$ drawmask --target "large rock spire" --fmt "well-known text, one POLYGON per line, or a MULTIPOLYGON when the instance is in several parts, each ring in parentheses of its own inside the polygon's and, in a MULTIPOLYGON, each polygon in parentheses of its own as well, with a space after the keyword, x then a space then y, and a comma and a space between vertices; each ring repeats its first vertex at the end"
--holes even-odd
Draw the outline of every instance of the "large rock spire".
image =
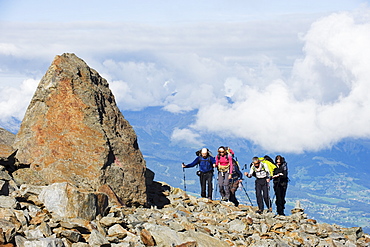
POLYGON ((146 168, 144 159, 138 147, 137 138, 133 129, 117 107, 114 97, 108 86, 108 82, 76 55, 67 53, 56 57, 40 82, 28 108, 13 146, 18 150, 16 157, 22 164, 30 164, 30 170, 23 169, 16 172, 15 177, 27 183, 36 183, 30 174, 36 175, 38 184, 50 184, 56 182, 68 182, 88 191, 96 191, 103 185, 109 185, 121 201, 127 204, 144 204, 146 201, 144 172, 146 168))

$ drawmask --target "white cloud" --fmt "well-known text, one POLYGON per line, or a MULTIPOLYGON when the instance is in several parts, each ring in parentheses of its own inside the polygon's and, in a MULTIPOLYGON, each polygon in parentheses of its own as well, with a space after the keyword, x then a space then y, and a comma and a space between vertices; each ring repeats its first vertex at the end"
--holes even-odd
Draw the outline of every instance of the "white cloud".
MULTIPOLYGON (((239 90, 234 104, 227 106, 215 103, 206 108, 201 108, 198 114, 198 119, 192 128, 199 129, 207 128, 215 133, 227 129, 228 134, 249 139, 269 151, 290 152, 302 152, 306 150, 318 150, 329 147, 341 139, 349 137, 358 138, 370 138, 370 98, 367 94, 370 90, 370 72, 368 65, 370 58, 370 51, 367 46, 370 42, 370 26, 369 11, 364 11, 360 17, 357 13, 349 13, 333 14, 314 23, 304 39, 305 43, 305 57, 297 61, 294 68, 291 81, 275 80, 262 90, 258 88, 245 85, 239 90)), ((229 86, 230 82, 226 81, 225 87, 229 86)))
POLYGON ((19 51, 19 50, 14 44, 8 43, 0 43, 0 54, 9 55, 18 55, 19 51))
POLYGON ((19 119, 17 120, 22 120, 25 112, 32 97, 40 80, 28 79, 23 81, 20 87, 0 86, 0 111, 1 119, 0 124, 7 127, 9 130, 16 131, 10 124, 14 124, 14 118, 19 119))
POLYGON ((171 137, 171 141, 174 145, 175 144, 182 146, 188 146, 198 148, 204 146, 204 144, 201 140, 200 136, 198 133, 194 133, 192 130, 188 129, 183 129, 175 128, 171 137))

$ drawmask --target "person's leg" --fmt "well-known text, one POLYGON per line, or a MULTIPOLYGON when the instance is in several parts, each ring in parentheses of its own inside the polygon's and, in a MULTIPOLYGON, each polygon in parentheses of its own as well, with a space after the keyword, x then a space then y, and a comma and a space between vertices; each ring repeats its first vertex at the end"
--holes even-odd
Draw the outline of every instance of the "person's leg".
POLYGON ((237 201, 236 195, 235 195, 238 188, 238 184, 239 184, 238 180, 230 184, 230 196, 229 201, 234 203, 235 206, 238 206, 239 204, 238 199, 237 201))
POLYGON ((206 174, 202 172, 201 172, 199 177, 200 177, 201 193, 201 197, 206 197, 206 174))
POLYGON ((282 183, 281 186, 281 199, 282 203, 281 201, 282 209, 282 215, 285 215, 284 212, 286 201, 285 199, 286 195, 287 188, 288 184, 286 183, 282 183))
POLYGON ((259 210, 260 211, 262 212, 264 208, 262 196, 262 186, 260 182, 259 183, 259 179, 256 179, 255 182, 255 190, 257 203, 259 210))
POLYGON ((280 184, 281 183, 275 183, 274 186, 276 200, 277 214, 282 215, 284 214, 282 199, 283 199, 282 196, 282 188, 280 184))
POLYGON ((267 207, 268 210, 271 206, 270 204, 269 191, 269 187, 267 181, 264 179, 263 178, 261 185, 262 189, 261 187, 263 194, 263 198, 265 203, 267 207))
POLYGON ((229 173, 225 173, 224 180, 224 184, 223 182, 225 194, 225 197, 228 201, 230 198, 230 188, 229 173))
POLYGON ((213 187, 213 182, 212 184, 213 180, 212 182, 213 178, 213 172, 207 172, 206 175, 206 182, 208 189, 207 197, 210 199, 212 199, 213 187))
POLYGON ((224 181, 224 177, 222 172, 218 172, 218 184, 221 197, 222 200, 225 196, 224 186, 223 185, 224 181))

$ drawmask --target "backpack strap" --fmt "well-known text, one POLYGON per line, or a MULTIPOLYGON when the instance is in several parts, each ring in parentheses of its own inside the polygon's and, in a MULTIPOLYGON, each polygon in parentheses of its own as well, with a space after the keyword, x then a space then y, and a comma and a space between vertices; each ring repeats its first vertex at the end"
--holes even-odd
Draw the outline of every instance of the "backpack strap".
MULTIPOLYGON (((212 166, 212 162, 211 161, 210 156, 208 156, 207 160, 212 166)), ((200 164, 202 156, 198 156, 198 163, 200 164)))

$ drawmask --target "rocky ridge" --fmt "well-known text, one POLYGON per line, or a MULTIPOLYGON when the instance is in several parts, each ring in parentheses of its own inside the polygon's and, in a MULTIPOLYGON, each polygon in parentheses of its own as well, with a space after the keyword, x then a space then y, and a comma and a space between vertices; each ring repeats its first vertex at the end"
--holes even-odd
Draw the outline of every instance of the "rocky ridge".
POLYGON ((55 246, 77 247, 90 246, 115 246, 119 247, 168 246, 186 247, 217 246, 354 246, 370 246, 370 236, 364 233, 360 227, 344 228, 335 225, 321 224, 308 218, 298 203, 289 216, 277 216, 272 213, 256 214, 256 208, 244 205, 235 206, 231 203, 210 200, 191 196, 180 189, 172 187, 166 183, 156 182, 151 180, 153 173, 147 176, 148 193, 150 200, 151 207, 133 207, 119 206, 113 203, 108 203, 107 195, 100 193, 81 192, 75 187, 67 183, 57 183, 46 186, 39 186, 23 184, 19 185, 11 178, 4 167, 0 166, 0 181, 7 187, 8 195, 0 194, 0 246, 38 247, 55 246))
POLYGON ((146 168, 145 161, 138 146, 136 133, 117 107, 114 96, 109 88, 108 82, 73 53, 66 53, 56 57, 41 80, 24 116, 19 130, 12 145, 16 152, 15 157, 21 165, 29 165, 29 169, 19 169, 12 174, 18 182, 37 185, 48 185, 54 183, 68 182, 86 191, 109 190, 124 204, 143 205, 147 202, 144 175, 146 168))

